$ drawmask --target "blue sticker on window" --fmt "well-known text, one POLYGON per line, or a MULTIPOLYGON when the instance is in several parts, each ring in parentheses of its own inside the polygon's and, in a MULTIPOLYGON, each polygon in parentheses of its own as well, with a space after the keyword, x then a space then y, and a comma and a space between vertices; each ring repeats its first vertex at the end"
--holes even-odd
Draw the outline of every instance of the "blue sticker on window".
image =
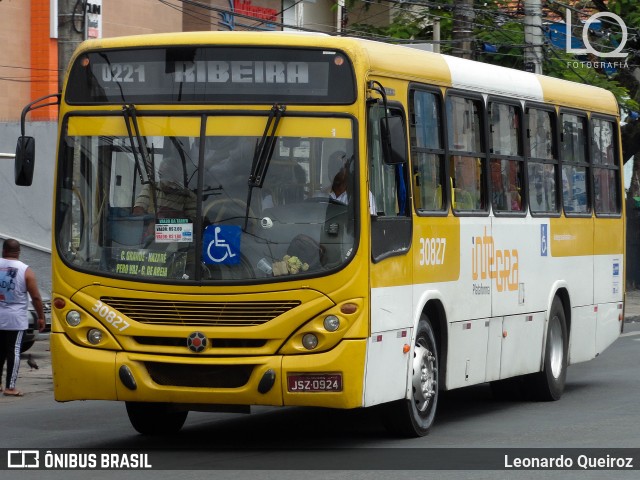
POLYGON ((240 251, 241 227, 233 225, 228 226, 212 225, 208 225, 205 230, 203 240, 203 247, 202 258, 205 264, 224 264, 231 265, 240 263, 240 251))

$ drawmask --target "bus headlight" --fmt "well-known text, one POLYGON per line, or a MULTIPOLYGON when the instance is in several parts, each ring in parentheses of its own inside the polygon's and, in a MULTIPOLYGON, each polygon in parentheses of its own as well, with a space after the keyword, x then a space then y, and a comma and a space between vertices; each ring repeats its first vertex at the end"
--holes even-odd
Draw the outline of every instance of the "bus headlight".
POLYGON ((67 313, 66 318, 66 320, 69 325, 73 327, 75 327, 79 325, 81 321, 81 313, 75 310, 71 310, 67 313))
POLYGON ((318 339, 316 335, 312 333, 308 333, 303 336, 302 341, 303 346, 308 350, 312 350, 316 348, 318 344, 318 339))
POLYGON ((103 336, 102 332, 98 329, 92 328, 87 333, 87 338, 88 342, 94 345, 95 345, 99 344, 102 340, 103 336))
POLYGON ((338 317, 334 315, 328 315, 328 316, 324 318, 323 324, 325 329, 330 332, 334 332, 339 329, 340 325, 340 321, 338 317))

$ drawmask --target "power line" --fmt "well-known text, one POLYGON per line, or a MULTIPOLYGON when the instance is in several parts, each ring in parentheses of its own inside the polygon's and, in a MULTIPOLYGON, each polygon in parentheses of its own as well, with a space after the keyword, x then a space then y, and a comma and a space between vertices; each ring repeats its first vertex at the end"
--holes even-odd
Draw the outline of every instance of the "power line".
MULTIPOLYGON (((337 34, 369 39, 390 43, 399 44, 416 41, 412 39, 401 39, 348 27, 338 33, 335 25, 320 25, 327 30, 321 30, 268 20, 244 14, 228 9, 213 6, 192 0, 175 0, 177 3, 166 0, 158 0, 161 4, 180 12, 184 15, 206 22, 214 21, 211 15, 204 12, 215 12, 229 15, 255 22, 251 25, 242 25, 243 28, 252 29, 257 28, 266 22, 277 27, 314 33, 337 34)), ((423 0, 383 0, 388 7, 363 18, 359 23, 361 24, 376 17, 389 14, 395 10, 399 13, 404 13, 417 19, 421 17, 434 20, 452 20, 451 16, 445 13, 452 12, 453 4, 446 4, 423 0), (405 7, 424 7, 424 10, 418 11, 405 7)), ((526 24, 524 18, 519 18, 521 10, 518 6, 499 8, 479 8, 474 6, 473 11, 479 14, 480 18, 497 21, 502 19, 506 22, 520 25, 524 28, 526 24)), ((527 46, 514 38, 504 28, 487 23, 480 23, 476 20, 465 22, 470 28, 488 30, 504 37, 507 42, 498 44, 502 48, 520 48, 527 46)), ((40 70, 61 72, 59 70, 0 65, 0 67, 30 70, 35 71, 40 70)), ((0 80, 21 82, 29 80, 12 77, 0 77, 0 80)), ((459 42, 455 40, 439 40, 438 44, 453 45, 459 42)), ((294 7, 302 0, 298 0, 291 5, 281 10, 277 15, 281 15, 289 9, 294 7)), ((517 54, 498 52, 498 55, 518 58, 522 56, 517 54)), ((580 11, 555 0, 549 0, 553 3, 580 11)), ((370 0, 363 0, 364 3, 380 5, 377 1, 370 0)), ((484 41, 476 34, 472 37, 476 41, 484 41)), ((431 39, 428 43, 436 43, 431 39)), ((547 19, 547 23, 554 22, 547 19)), ((487 51, 483 55, 490 55, 487 51)))

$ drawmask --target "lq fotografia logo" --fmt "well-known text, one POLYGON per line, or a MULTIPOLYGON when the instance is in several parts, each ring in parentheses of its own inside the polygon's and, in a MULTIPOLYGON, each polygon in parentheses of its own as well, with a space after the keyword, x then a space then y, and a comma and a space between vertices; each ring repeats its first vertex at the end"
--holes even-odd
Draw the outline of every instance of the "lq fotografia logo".
MULTIPOLYGON (((600 58, 626 58, 629 54, 622 52, 626 44, 628 37, 627 27, 622 18, 615 14, 610 12, 600 12, 593 15, 586 21, 582 27, 582 38, 585 48, 572 48, 571 44, 573 27, 571 10, 567 9, 566 16, 566 49, 567 53, 580 54, 591 54, 600 58), (600 51, 593 47, 589 39, 589 28, 593 22, 602 18, 610 18, 610 23, 615 22, 620 27, 621 35, 621 39, 619 44, 613 51, 600 51)), ((605 62, 614 66, 625 66, 626 62, 605 62)), ((593 64, 596 68, 599 62, 588 62, 593 64)))

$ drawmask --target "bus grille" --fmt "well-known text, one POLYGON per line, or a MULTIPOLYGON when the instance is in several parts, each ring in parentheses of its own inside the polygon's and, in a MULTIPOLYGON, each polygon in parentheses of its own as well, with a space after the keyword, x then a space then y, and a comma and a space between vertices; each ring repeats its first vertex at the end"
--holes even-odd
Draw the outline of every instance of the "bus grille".
MULTIPOLYGON (((211 348, 218 349, 251 348, 260 348, 267 344, 267 340, 261 339, 257 339, 207 338, 211 348)), ((183 337, 162 337, 140 336, 133 336, 134 340, 141 345, 154 346, 183 347, 187 345, 186 339, 183 337)))
POLYGON ((101 301, 134 320, 141 323, 160 325, 201 326, 253 326, 263 324, 277 317, 298 306, 301 302, 296 300, 286 301, 219 302, 179 301, 102 297, 101 301))
POLYGON ((255 365, 208 365, 178 364, 155 362, 145 362, 145 365, 153 381, 157 384, 165 386, 194 387, 192 388, 236 388, 244 386, 248 381, 255 365))

